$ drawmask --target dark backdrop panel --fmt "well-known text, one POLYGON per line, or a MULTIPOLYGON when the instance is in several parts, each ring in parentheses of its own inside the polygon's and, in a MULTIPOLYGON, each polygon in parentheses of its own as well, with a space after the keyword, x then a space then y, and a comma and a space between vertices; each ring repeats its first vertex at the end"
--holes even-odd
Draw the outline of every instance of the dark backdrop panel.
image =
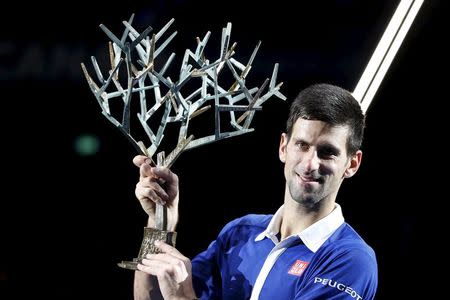
MULTIPOLYGON (((221 30, 229 21, 233 24, 231 38, 238 43, 235 54, 244 62, 259 39, 263 42, 247 81, 259 86, 271 72, 274 62, 280 62, 279 80, 284 82, 282 91, 288 98, 288 104, 271 98, 255 116, 253 133, 222 141, 183 153, 172 169, 181 177, 180 222, 178 228, 178 248, 189 257, 206 248, 226 222, 248 213, 272 213, 282 204, 284 188, 282 166, 278 159, 279 138, 284 128, 289 103, 301 89, 314 82, 328 82, 353 90, 399 1, 278 1, 253 7, 241 1, 228 1, 214 4, 210 1, 128 1, 121 3, 110 1, 70 2, 48 4, 40 2, 31 4, 12 3, 12 9, 1 12, 0 65, 0 87, 3 109, 2 168, 4 193, 0 202, 0 299, 132 299, 133 272, 117 268, 116 263, 136 256, 146 218, 134 196, 138 173, 132 162, 135 150, 103 116, 81 73, 80 62, 90 63, 91 54, 103 60, 107 57, 107 38, 98 26, 101 22, 116 32, 122 31, 121 22, 136 12, 135 26, 141 30, 150 25, 159 30, 172 16, 178 35, 168 51, 176 52, 178 65, 186 47, 194 48, 196 35, 202 37, 209 29, 212 33, 210 44, 211 58, 218 50, 221 30), (76 150, 77 141, 86 136, 98 140, 98 150, 91 155, 80 155, 76 150)), ((443 124, 446 83, 440 72, 446 72, 444 51, 443 6, 439 1, 427 1, 420 11, 368 111, 363 163, 359 174, 344 184, 338 198, 346 218, 376 251, 379 263, 380 281, 377 299, 390 299, 398 292, 408 299, 421 293, 427 264, 423 262, 434 236, 426 222, 438 207, 446 157, 443 124)))

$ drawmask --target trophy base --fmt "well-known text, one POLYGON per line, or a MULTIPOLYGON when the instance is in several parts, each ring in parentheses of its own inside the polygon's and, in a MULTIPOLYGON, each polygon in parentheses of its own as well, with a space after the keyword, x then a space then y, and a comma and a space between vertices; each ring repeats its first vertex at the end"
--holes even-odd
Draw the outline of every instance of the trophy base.
POLYGON ((141 245, 139 253, 137 258, 135 258, 131 261, 123 261, 117 264, 121 268, 132 270, 137 270, 137 266, 140 261, 148 254, 154 254, 161 253, 160 249, 154 245, 156 240, 163 241, 171 246, 175 246, 176 238, 176 232, 161 230, 154 228, 148 227, 144 227, 144 236, 141 245))
POLYGON ((137 268, 138 262, 134 260, 132 261, 123 261, 119 263, 117 263, 118 266, 125 269, 134 270, 138 270, 137 268))

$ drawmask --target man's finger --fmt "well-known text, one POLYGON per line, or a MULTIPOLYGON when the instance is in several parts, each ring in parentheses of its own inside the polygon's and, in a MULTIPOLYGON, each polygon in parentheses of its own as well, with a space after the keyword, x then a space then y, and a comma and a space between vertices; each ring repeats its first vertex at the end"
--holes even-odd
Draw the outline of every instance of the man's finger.
MULTIPOLYGON (((154 202, 159 204, 164 205, 166 204, 166 201, 161 198, 153 189, 145 189, 144 187, 142 194, 143 196, 144 194, 143 200, 148 199, 149 199, 154 202)), ((141 199, 140 201, 142 201, 141 199)))
POLYGON ((156 168, 152 168, 152 171, 155 176, 161 179, 168 184, 167 188, 172 188, 177 189, 178 185, 178 176, 169 169, 165 167, 154 167, 156 168))
POLYGON ((154 273, 157 275, 169 274, 177 283, 183 282, 189 275, 187 271, 186 267, 183 261, 167 254, 158 254, 154 255, 147 255, 147 258, 143 259, 141 263, 145 267, 142 269, 148 272, 154 273))
POLYGON ((144 259, 143 258, 142 262, 137 265, 137 267, 139 270, 151 275, 159 276, 163 276, 165 272, 166 273, 172 273, 172 270, 170 270, 171 266, 165 262, 156 260, 144 259))
POLYGON ((156 246, 163 252, 174 256, 180 259, 184 260, 185 258, 175 247, 171 246, 164 242, 159 240, 156 240, 155 242, 155 246, 156 246))
POLYGON ((147 157, 143 155, 138 155, 133 158, 133 162, 135 165, 135 166, 139 167, 143 164, 145 163, 148 158, 149 157, 147 157))
POLYGON ((139 171, 140 169, 140 177, 141 179, 147 177, 156 177, 155 173, 153 171, 154 167, 153 169, 149 164, 145 163, 144 163, 140 166, 139 171))

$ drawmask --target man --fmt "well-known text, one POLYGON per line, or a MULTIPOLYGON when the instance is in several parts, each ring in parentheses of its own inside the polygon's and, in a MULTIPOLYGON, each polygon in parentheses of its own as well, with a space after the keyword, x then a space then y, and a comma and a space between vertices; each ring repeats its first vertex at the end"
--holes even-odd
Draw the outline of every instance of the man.
MULTIPOLYGON (((360 166, 362 155, 360 148, 362 142, 364 126, 364 116, 358 103, 347 90, 328 84, 316 84, 303 90, 291 104, 286 133, 282 133, 279 149, 279 156, 284 165, 284 173, 286 181, 284 203, 274 215, 248 215, 227 224, 213 243, 191 261, 174 248, 161 242, 158 246, 164 253, 150 255, 139 264, 135 279, 135 299, 151 299, 153 292, 160 292, 165 299, 289 299, 373 299, 377 288, 377 265, 374 252, 344 220, 340 206, 336 202, 338 191, 344 179, 352 177, 360 166), (158 282, 154 281, 150 275, 156 276, 158 282)), ((148 226, 154 226, 154 202, 167 203, 169 214, 169 230, 174 230, 178 219, 178 177, 168 169, 150 167, 144 156, 136 156, 133 161, 140 169, 140 180, 136 187, 136 195, 149 217, 148 226), (165 183, 165 191, 160 184, 162 179, 165 183)))

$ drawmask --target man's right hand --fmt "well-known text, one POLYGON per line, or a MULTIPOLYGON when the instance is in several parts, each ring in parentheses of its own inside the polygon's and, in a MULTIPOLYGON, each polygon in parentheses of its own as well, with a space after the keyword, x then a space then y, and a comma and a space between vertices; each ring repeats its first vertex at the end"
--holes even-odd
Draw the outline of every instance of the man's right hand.
POLYGON ((147 156, 139 155, 134 157, 133 162, 140 170, 140 178, 135 190, 135 195, 140 202, 144 210, 149 216, 149 220, 147 226, 151 227, 155 227, 155 203, 159 203, 167 206, 167 214, 168 218, 167 222, 169 231, 174 231, 178 220, 178 203, 179 199, 178 176, 167 168, 163 167, 152 167, 150 164, 150 160, 147 156))

